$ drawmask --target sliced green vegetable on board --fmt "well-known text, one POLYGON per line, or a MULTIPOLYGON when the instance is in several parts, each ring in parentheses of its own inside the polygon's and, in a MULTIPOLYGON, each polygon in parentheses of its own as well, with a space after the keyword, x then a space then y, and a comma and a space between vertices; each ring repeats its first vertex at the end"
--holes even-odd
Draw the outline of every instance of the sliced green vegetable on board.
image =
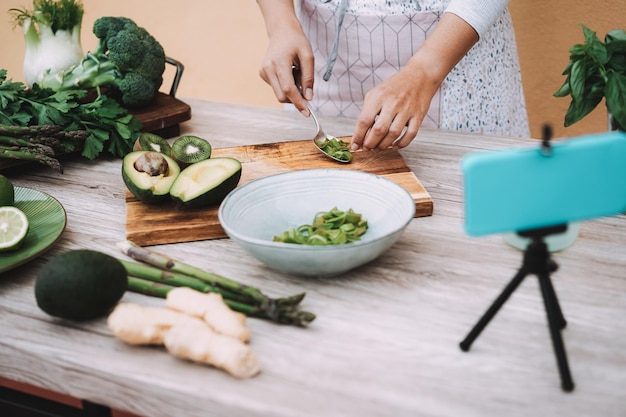
POLYGON ((353 155, 349 148, 349 144, 348 143, 334 137, 329 136, 318 146, 323 152, 337 159, 348 162, 352 161, 353 155))

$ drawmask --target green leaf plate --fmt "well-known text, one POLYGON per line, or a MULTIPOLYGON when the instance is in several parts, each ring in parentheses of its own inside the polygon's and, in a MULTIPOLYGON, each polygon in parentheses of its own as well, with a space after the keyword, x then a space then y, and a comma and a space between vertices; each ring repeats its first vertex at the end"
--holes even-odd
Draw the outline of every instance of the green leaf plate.
POLYGON ((21 265, 33 259, 42 254, 58 241, 65 228, 67 220, 66 213, 59 201, 47 194, 36 190, 20 187, 15 187, 15 206, 24 212, 29 221, 29 230, 22 246, 18 249, 10 252, 0 253, 0 274, 21 265))

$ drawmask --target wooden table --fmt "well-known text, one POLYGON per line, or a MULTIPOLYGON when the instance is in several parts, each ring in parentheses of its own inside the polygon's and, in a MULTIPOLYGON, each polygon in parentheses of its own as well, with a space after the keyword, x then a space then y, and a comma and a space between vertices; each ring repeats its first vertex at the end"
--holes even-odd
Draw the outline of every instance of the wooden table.
MULTIPOLYGON (((220 371, 176 359, 158 348, 131 347, 112 337, 103 319, 83 324, 52 319, 36 307, 33 291, 34 276, 47 259, 69 249, 90 248, 123 258, 114 245, 125 238, 125 193, 119 160, 87 161, 77 157, 64 160, 64 175, 39 166, 22 167, 6 173, 16 185, 45 191, 57 198, 67 210, 68 225, 60 242, 42 257, 0 276, 0 376, 5 384, 10 380, 147 417, 266 416, 270 417, 399 416, 626 416, 626 217, 618 216, 583 222, 575 245, 553 256, 561 268, 551 276, 569 326, 562 332, 576 388, 572 393, 562 392, 537 279, 528 276, 466 354, 459 349, 459 343, 521 265, 522 253, 504 243, 502 236, 470 237, 463 230, 462 179, 458 164, 462 156, 471 151, 529 144, 527 140, 423 130, 402 155, 434 199, 434 216, 414 219, 401 239, 377 261, 336 279, 305 279, 271 271, 227 239, 158 246, 158 250, 217 273, 249 283, 275 296, 307 291, 303 306, 319 316, 307 329, 284 326, 251 318, 252 346, 262 360, 262 374, 250 380, 237 380, 220 371)), ((313 135, 313 124, 295 112, 222 103, 186 100, 192 107, 192 120, 181 125, 182 133, 204 136, 217 148, 307 138, 313 135)), ((324 129, 337 136, 351 134, 352 121, 323 118, 324 129)), ((128 292, 123 300, 161 306, 162 300, 128 292)))

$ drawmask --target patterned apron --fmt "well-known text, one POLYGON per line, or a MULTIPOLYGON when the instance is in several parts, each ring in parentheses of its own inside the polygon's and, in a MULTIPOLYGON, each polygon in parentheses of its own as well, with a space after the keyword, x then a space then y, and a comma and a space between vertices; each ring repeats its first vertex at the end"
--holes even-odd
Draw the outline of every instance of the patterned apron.
MULTIPOLYGON (((365 93, 398 71, 424 42, 442 16, 448 1, 439 0, 401 1, 380 1, 379 10, 354 10, 360 0, 300 0, 298 13, 304 30, 312 45, 315 56, 315 71, 316 77, 312 105, 319 113, 331 116, 355 118, 359 115, 365 93), (392 14, 385 13, 385 8, 396 7, 392 14), (405 3, 402 10, 398 12, 399 3, 405 3)), ((507 9, 494 25, 450 73, 434 97, 421 127, 427 127, 525 137, 529 136, 528 124, 514 33, 507 9)))

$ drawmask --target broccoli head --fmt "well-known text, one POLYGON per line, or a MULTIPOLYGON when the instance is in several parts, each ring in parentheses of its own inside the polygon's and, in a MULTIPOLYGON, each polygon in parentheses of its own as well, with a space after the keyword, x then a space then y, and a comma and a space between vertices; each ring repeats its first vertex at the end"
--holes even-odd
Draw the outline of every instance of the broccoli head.
POLYGON ((93 32, 99 40, 96 49, 85 56, 80 64, 61 74, 50 74, 42 83, 41 87, 48 87, 58 91, 67 89, 76 88, 108 87, 118 91, 124 107, 132 108, 145 106, 150 103, 162 85, 166 59, 163 48, 157 40, 145 29, 139 26, 129 18, 105 16, 96 20, 93 26, 93 32))

